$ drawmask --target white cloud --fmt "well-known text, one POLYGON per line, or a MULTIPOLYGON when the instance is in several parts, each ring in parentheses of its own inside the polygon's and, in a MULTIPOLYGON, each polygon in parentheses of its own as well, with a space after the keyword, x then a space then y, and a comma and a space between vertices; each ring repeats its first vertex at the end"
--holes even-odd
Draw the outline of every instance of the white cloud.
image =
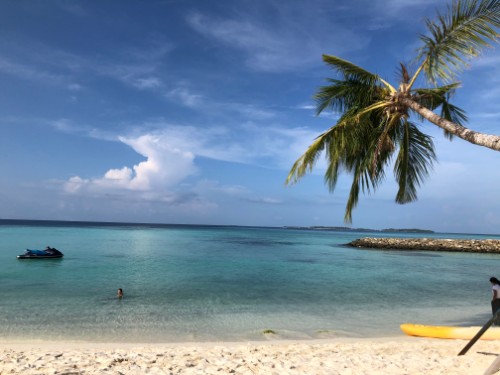
POLYGON ((167 137, 156 136, 148 134, 135 139, 125 138, 121 137, 120 140, 131 147, 137 152, 148 159, 134 166, 135 177, 130 180, 132 189, 146 189, 172 186, 183 180, 188 176, 196 172, 194 165, 194 155, 191 151, 180 148, 176 143, 176 139, 167 137))
POLYGON ((303 104, 301 105, 300 105, 296 108, 307 110, 316 110, 316 106, 312 104, 303 104))
POLYGON ((89 182, 89 180, 85 180, 77 176, 73 176, 75 177, 72 177, 66 182, 64 187, 67 192, 72 193, 77 193, 83 185, 89 182))
POLYGON ((138 153, 144 156, 146 160, 130 168, 126 167, 119 169, 109 169, 102 178, 84 179, 78 176, 71 177, 65 185, 65 190, 70 193, 83 192, 100 192, 121 190, 138 191, 163 191, 174 186, 192 174, 197 173, 194 164, 194 156, 191 152, 178 148, 174 139, 147 134, 136 138, 119 137, 120 141, 134 149, 138 153))
MULTIPOLYGON (((275 168, 289 168, 293 162, 305 149, 314 137, 314 133, 308 129, 296 128, 289 129, 276 126, 269 126, 264 129, 251 124, 247 124, 237 129, 218 127, 199 128, 191 126, 180 126, 157 122, 142 125, 146 128, 162 128, 152 132, 131 136, 122 136, 117 138, 146 159, 136 165, 111 168, 100 177, 89 178, 75 175, 64 184, 65 192, 75 194, 101 194, 123 192, 140 192, 145 199, 159 199, 158 194, 164 197, 169 192, 171 198, 176 195, 175 191, 186 178, 197 175, 196 156, 204 157, 222 161, 243 163, 275 168)), ((244 186, 224 186, 212 185, 209 189, 233 195, 249 195, 244 186)), ((70 131, 72 126, 64 119, 56 122, 60 129, 70 131)), ((260 202, 273 203, 280 203, 272 199, 259 198, 260 202)), ((193 187, 193 191, 203 191, 197 189, 193 187)))

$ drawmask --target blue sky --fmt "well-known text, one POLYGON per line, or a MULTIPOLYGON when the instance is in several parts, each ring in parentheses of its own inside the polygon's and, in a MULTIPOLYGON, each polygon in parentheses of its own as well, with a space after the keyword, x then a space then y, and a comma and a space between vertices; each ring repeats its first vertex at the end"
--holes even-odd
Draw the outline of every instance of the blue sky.
MULTIPOLYGON (((350 177, 342 177, 334 194, 329 193, 323 182, 324 162, 319 162, 316 170, 294 186, 283 185, 290 167, 317 135, 335 123, 336 114, 315 115, 312 96, 332 73, 322 62, 321 54, 333 54, 349 60, 395 83, 398 62, 410 62, 419 43, 418 34, 425 32, 423 18, 435 16, 435 9, 444 9, 447 2, 430 0, 316 0, 306 1, 241 0, 55 1, 13 1, 0 3, 0 159, 0 218, 285 226, 290 225, 342 226, 350 177)), ((458 140, 449 142, 436 127, 426 122, 421 129, 434 137, 439 162, 420 190, 418 202, 401 206, 394 203, 396 188, 392 172, 387 173, 386 183, 374 194, 362 196, 355 212, 352 227, 385 228, 422 228, 445 232, 500 233, 499 153, 458 140)), ((487 50, 460 78, 464 86, 458 91, 454 102, 468 112, 471 129, 498 135, 500 86, 500 49, 487 50)))

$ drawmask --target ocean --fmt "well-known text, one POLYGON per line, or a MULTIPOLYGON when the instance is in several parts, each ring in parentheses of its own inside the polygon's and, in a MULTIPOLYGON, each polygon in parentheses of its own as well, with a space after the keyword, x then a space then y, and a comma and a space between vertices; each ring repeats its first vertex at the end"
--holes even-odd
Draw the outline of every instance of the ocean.
POLYGON ((489 276, 500 277, 500 255, 388 250, 369 250, 346 247, 345 244, 357 238, 370 236, 446 238, 500 238, 493 235, 433 234, 332 231, 245 227, 16 221, 0 220, 0 338, 10 340, 64 340, 104 342, 143 342, 238 341, 280 339, 310 339, 344 337, 382 337, 403 335, 398 328, 401 323, 452 325, 482 325, 491 317, 489 276), (19 260, 15 258, 27 248, 42 249, 48 245, 65 253, 64 259, 44 260, 19 260), (115 292, 123 287, 124 299, 118 299, 115 292))

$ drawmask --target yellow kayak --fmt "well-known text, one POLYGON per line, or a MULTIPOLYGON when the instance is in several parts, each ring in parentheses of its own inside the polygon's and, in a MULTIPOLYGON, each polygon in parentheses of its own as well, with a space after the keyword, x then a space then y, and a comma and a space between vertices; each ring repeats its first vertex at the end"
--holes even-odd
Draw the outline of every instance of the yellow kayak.
MULTIPOLYGON (((434 326, 415 324, 401 324, 400 327, 403 332, 408 335, 413 336, 452 339, 463 339, 470 340, 480 331, 482 327, 478 326, 465 327, 447 326, 434 326)), ((481 337, 481 339, 488 340, 500 340, 500 327, 495 327, 493 328, 489 328, 481 337)))

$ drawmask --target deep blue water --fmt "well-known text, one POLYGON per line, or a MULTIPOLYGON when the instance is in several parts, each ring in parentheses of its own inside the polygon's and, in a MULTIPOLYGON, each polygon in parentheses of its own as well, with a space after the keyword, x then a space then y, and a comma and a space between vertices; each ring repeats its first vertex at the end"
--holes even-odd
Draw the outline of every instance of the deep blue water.
MULTIPOLYGON (((151 342, 240 340, 256 340, 270 338, 262 332, 270 328, 277 333, 276 338, 316 338, 345 336, 360 337, 400 335, 399 324, 406 322, 430 324, 483 324, 490 316, 490 276, 500 276, 500 255, 369 250, 350 248, 342 245, 354 239, 368 236, 419 237, 415 234, 335 232, 266 228, 191 226, 129 225, 47 222, 41 223, 0 221, 0 337, 8 339, 28 339, 151 342), (15 257, 27 248, 43 248, 48 245, 61 249, 66 256, 59 260, 19 260, 15 257), (116 299, 116 289, 124 288, 125 297, 121 300, 116 299)), ((445 238, 500 238, 496 236, 445 234, 424 234, 419 236, 445 238)))

